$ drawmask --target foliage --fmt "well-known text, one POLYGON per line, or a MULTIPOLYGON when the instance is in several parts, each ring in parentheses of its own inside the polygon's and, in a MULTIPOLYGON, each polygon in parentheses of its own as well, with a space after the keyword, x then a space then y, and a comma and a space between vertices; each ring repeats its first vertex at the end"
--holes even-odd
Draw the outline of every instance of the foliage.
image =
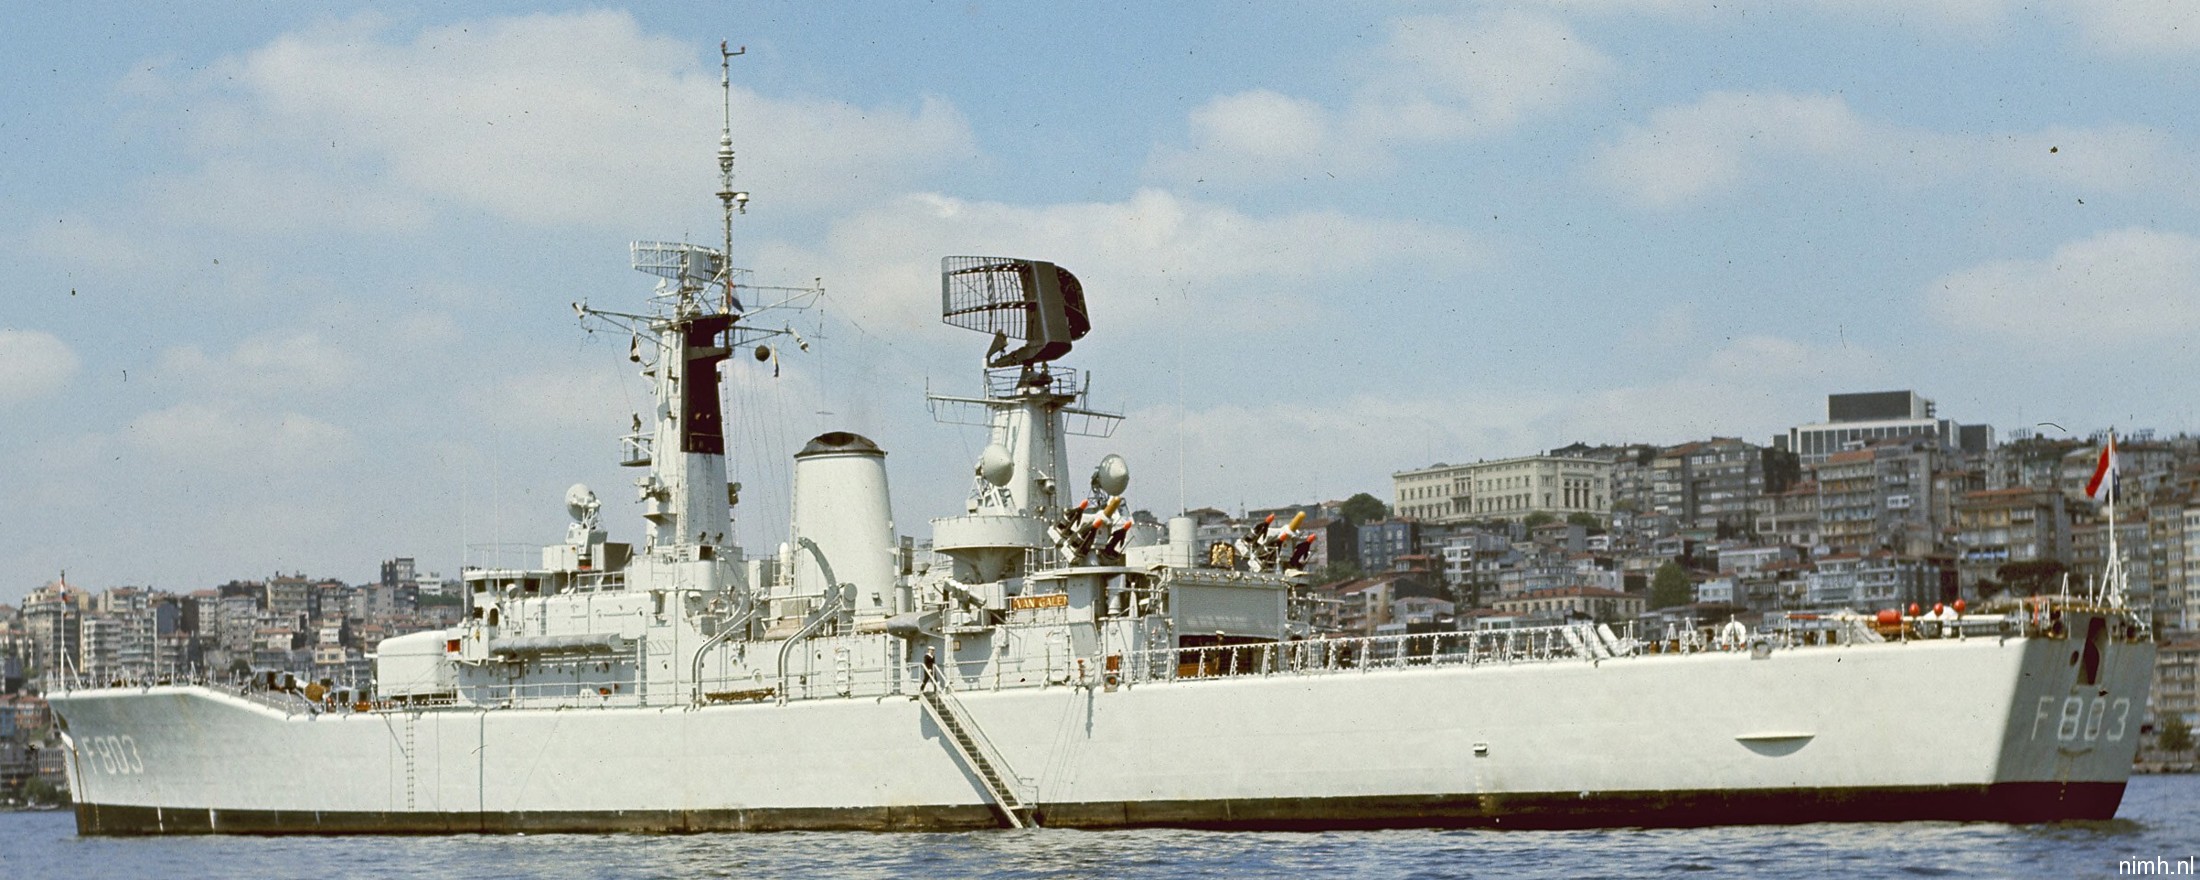
POLYGON ((68 804, 71 800, 67 787, 52 782, 40 776, 33 776, 25 780, 22 789, 23 798, 29 802, 43 804, 68 804))
POLYGON ((1495 596, 1497 592, 1497 584, 1485 575, 1477 573, 1469 576, 1462 582, 1450 585, 1449 591, 1455 604, 1462 609, 1476 609, 1485 607, 1485 597, 1495 596))
POLYGON ((2039 595, 2059 590, 2062 578, 2070 569, 2060 560, 2049 559, 2011 562, 2003 564, 1996 569, 1994 576, 2016 595, 2039 595))
POLYGON ((1339 510, 1346 521, 1355 526, 1367 522, 1383 519, 1389 516, 1390 510, 1388 506, 1370 494, 1364 492, 1353 495, 1339 506, 1339 510))
POLYGON ((1590 513, 1578 511, 1570 514, 1566 517, 1566 523, 1592 530, 1601 530, 1603 523, 1600 517, 1590 513))
POLYGON ((417 606, 424 608, 429 607, 448 606, 455 607, 464 604, 461 596, 455 593, 449 594, 420 594, 417 599, 417 606))
POLYGON ((1755 543, 1758 537, 1753 521, 1747 517, 1727 517, 1717 520, 1715 527, 1715 539, 1722 541, 1739 539, 1755 543))
POLYGON ((1332 584, 1361 577, 1363 573, 1356 561, 1342 560, 1332 562, 1326 567, 1315 573, 1311 581, 1315 584, 1332 584))
POLYGON ((1799 455, 1793 452, 1772 447, 1764 447, 1761 452, 1761 457, 1766 494, 1777 494, 1785 492, 1801 479, 1802 470, 1799 455))
POLYGON ((2164 714, 2157 736, 2157 747, 2173 753, 2181 753, 2194 748, 2193 730, 2179 713, 2170 712, 2164 714))
POLYGON ((1557 521, 1557 517, 1553 514, 1543 511, 1535 511, 1524 518, 1524 525, 1531 530, 1557 521))
POLYGON ((1650 607, 1656 609, 1690 604, 1693 600, 1693 587, 1684 569, 1676 561, 1668 559, 1659 567, 1652 578, 1650 600, 1650 607))

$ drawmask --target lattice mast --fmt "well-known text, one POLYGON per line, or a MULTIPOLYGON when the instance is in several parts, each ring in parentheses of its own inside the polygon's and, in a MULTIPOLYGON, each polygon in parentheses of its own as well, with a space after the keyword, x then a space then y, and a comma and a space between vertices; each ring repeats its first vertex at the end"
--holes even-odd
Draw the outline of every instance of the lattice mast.
MULTIPOLYGON (((716 548, 731 546, 731 514, 735 488, 728 483, 720 367, 733 349, 792 331, 736 326, 745 314, 729 258, 734 214, 744 213, 750 194, 734 189, 729 60, 746 49, 729 50, 721 43, 723 125, 717 155, 722 222, 722 250, 689 243, 637 241, 630 246, 633 268, 659 278, 648 314, 621 313, 574 304, 584 322, 594 319, 628 330, 634 336, 629 356, 652 383, 654 406, 648 423, 637 413, 631 432, 622 439, 622 465, 650 469, 635 483, 645 519, 651 524, 646 547, 680 558, 714 557, 716 548)), ((812 288, 800 291, 805 298, 820 292, 812 288)), ((761 358, 770 356, 766 347, 758 346, 761 358)))

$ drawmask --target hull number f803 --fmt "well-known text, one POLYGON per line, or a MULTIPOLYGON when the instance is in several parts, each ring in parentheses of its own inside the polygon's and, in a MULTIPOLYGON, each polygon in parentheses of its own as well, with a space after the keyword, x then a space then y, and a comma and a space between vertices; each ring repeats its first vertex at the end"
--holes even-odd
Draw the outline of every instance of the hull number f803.
POLYGON ((2050 730, 2059 742, 2121 741, 2128 731, 2131 702, 2130 698, 2117 698, 2112 701, 2105 697, 2070 696, 2059 700, 2051 695, 2039 698, 2030 739, 2038 740, 2043 729, 2050 730))
POLYGON ((127 735, 117 736, 94 736, 85 741, 86 765, 111 775, 143 774, 144 762, 138 750, 134 737, 127 735))

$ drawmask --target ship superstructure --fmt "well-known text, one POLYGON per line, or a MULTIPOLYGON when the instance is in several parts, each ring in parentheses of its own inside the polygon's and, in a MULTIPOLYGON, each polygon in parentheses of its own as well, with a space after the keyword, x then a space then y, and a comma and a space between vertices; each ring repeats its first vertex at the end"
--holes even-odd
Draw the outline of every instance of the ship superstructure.
POLYGON ((787 540, 754 556, 734 545, 720 368, 729 357, 777 342, 729 265, 732 216, 748 197, 732 188, 730 120, 719 150, 727 239, 721 247, 637 242, 632 263, 659 280, 644 312, 575 306, 588 327, 624 329, 654 405, 619 442, 644 523, 638 543, 610 541, 595 492, 576 485, 565 496, 572 523, 534 567, 467 570, 467 616, 458 626, 383 641, 372 692, 321 698, 202 682, 156 682, 58 692, 80 833, 933 829, 1036 825, 1306 828, 1423 825, 1558 827, 1921 818, 2033 821, 2113 816, 2136 749, 2153 657, 2151 637, 2113 591, 2044 599, 2002 613, 1821 621, 1809 630, 1655 634, 1587 622, 1533 628, 1354 638, 1319 631, 1302 570, 1314 540, 1297 521, 1266 521, 1230 540, 1202 543, 1190 518, 1143 523, 1131 514, 1129 464, 1115 454, 1079 459, 1070 438, 1107 438, 1120 418, 1090 404, 1090 379, 1061 362, 1095 325, 1086 290, 1072 272, 1043 260, 971 256, 942 260, 942 319, 990 337, 975 395, 930 397, 939 417, 986 431, 971 477, 960 511, 932 521, 932 556, 906 550, 892 519, 885 451, 871 437, 827 431, 794 454, 787 540))

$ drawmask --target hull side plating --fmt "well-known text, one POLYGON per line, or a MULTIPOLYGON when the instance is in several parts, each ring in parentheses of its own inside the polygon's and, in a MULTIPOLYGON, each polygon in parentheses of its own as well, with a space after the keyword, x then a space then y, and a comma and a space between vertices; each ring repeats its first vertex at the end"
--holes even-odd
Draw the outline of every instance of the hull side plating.
MULTIPOLYGON (((2067 638, 1973 639, 1779 650, 1759 660, 1743 652, 1219 678, 1104 689, 1069 687, 963 691, 965 710, 1029 782, 1041 824, 1080 827, 1330 828, 1400 826, 1589 827, 1907 819, 2042 821, 2112 817, 2134 754, 2153 646, 2138 641, 2109 644, 2093 682, 2084 683, 2067 638)), ((201 687, 77 691, 53 698, 68 725, 80 831, 87 834, 924 829, 991 827, 1001 821, 980 784, 916 701, 901 696, 732 706, 545 710, 446 708, 348 714, 288 714, 201 687)))

